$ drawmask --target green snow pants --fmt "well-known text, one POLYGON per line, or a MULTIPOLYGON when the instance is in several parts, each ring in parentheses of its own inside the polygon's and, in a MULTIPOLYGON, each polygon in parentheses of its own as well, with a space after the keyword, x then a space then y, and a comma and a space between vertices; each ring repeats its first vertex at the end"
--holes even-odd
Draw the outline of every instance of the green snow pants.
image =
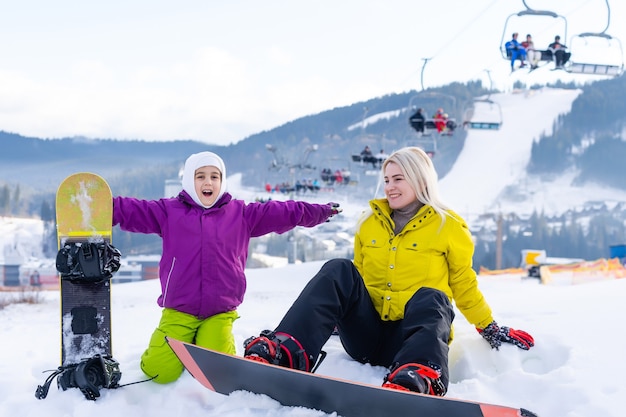
POLYGON ((236 353, 235 343, 232 329, 234 321, 239 317, 236 311, 220 313, 205 319, 199 319, 195 316, 172 309, 164 308, 160 322, 151 337, 149 346, 141 357, 141 369, 149 377, 154 377, 154 381, 158 383, 167 383, 175 381, 182 373, 184 368, 165 340, 165 336, 221 352, 232 354, 236 353))

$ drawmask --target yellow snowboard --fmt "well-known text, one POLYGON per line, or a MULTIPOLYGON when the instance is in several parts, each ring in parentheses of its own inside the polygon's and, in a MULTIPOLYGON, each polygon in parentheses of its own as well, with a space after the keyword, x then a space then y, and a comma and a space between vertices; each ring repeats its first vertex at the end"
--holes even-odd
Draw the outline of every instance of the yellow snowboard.
MULTIPOLYGON (((92 281, 69 279, 67 275, 60 274, 61 294, 61 365, 77 364, 83 359, 98 355, 112 355, 111 343, 110 280, 92 281)), ((109 186, 104 179, 94 173, 77 173, 68 177, 60 184, 56 196, 57 237, 60 251, 69 244, 80 247, 85 251, 93 251, 97 265, 98 257, 94 244, 110 243, 112 231, 112 194, 109 186)), ((60 263, 57 256, 57 270, 60 263)), ((67 254, 63 261, 67 262, 67 254)))

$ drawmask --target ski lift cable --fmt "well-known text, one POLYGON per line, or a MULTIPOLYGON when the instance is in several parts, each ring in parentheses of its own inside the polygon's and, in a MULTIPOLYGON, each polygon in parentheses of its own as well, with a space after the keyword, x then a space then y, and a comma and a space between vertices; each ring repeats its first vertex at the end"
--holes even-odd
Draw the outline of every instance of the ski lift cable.
POLYGON ((609 29, 611 20, 611 11, 610 6, 608 0, 604 0, 607 8, 607 16, 606 25, 604 29, 602 31, 598 32, 587 32, 577 35, 583 37, 588 36, 594 36, 605 37, 609 38, 611 37, 605 33, 609 29))
POLYGON ((496 4, 497 0, 495 0, 489 4, 483 9, 472 19, 452 38, 444 45, 438 49, 438 52, 429 59, 432 59, 437 56, 451 45, 462 35, 478 20, 484 15, 484 13, 496 4))
MULTIPOLYGON (((489 4, 477 14, 474 18, 470 20, 468 24, 465 26, 458 32, 445 44, 437 49, 437 52, 429 58, 421 58, 424 59, 431 60, 441 54, 441 52, 448 48, 451 45, 473 25, 477 20, 481 18, 484 13, 496 4, 498 0, 494 0, 489 4)), ((402 84, 406 84, 407 81, 413 78, 417 71, 412 71, 404 81, 402 84)), ((422 66, 421 71, 422 79, 424 69, 422 66)), ((423 82, 422 84, 422 91, 423 89, 423 82)))

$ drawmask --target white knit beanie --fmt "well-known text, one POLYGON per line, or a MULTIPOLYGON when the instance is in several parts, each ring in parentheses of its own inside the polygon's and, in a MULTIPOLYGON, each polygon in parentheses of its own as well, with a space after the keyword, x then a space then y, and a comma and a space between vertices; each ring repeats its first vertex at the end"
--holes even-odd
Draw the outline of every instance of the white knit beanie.
POLYGON ((206 151, 194 154, 193 154, 187 158, 184 168, 182 180, 182 184, 183 190, 187 192, 198 205, 205 208, 211 208, 222 196, 226 190, 226 169, 223 161, 217 154, 206 151), (202 203, 196 192, 194 183, 195 171, 199 168, 206 166, 214 166, 221 172, 221 185, 219 193, 213 204, 207 206, 202 203))

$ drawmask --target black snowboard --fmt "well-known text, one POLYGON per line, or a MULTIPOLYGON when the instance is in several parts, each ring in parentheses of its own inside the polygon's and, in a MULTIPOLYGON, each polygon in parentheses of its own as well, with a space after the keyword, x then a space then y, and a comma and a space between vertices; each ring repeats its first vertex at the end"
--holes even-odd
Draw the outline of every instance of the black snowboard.
POLYGON ((286 406, 297 406, 320 410, 327 413, 335 413, 344 417, 378 417, 401 416, 439 417, 537 417, 534 413, 521 409, 420 394, 395 390, 323 376, 262 363, 206 349, 170 338, 166 338, 167 342, 192 376, 208 389, 225 395, 241 390, 267 395, 286 406))

